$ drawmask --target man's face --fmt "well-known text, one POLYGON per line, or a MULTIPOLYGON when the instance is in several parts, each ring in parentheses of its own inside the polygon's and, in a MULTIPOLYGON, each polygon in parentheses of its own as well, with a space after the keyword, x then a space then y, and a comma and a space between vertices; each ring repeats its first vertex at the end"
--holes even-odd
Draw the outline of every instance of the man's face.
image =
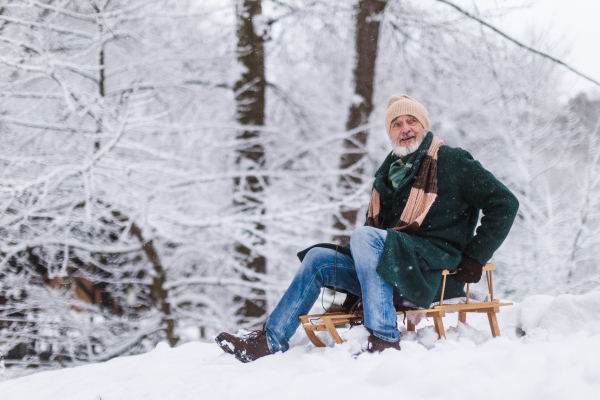
POLYGON ((402 157, 413 152, 418 148, 422 141, 424 136, 424 128, 416 118, 410 115, 403 115, 392 120, 390 131, 390 139, 396 155, 402 157))

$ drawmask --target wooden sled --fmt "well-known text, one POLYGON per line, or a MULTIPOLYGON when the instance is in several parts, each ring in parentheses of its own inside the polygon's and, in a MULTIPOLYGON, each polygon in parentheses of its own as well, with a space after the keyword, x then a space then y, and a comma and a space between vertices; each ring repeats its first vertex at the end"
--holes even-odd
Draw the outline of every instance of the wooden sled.
MULTIPOLYGON (((475 303, 469 303, 469 284, 467 284, 466 299, 466 304, 446 305, 443 304, 446 281, 447 276, 456 274, 458 271, 450 272, 447 270, 443 270, 443 278, 442 295, 439 304, 430 309, 423 309, 406 311, 406 314, 422 313, 434 320, 434 326, 439 338, 446 337, 442 319, 445 315, 446 311, 458 311, 459 315, 459 321, 465 324, 467 312, 485 313, 487 314, 493 338, 500 336, 500 332, 496 316, 499 311, 499 307, 512 305, 514 303, 502 303, 493 297, 493 292, 492 271, 496 269, 495 264, 491 263, 482 268, 486 275, 489 292, 491 298, 489 302, 475 303)), ((316 331, 329 331, 336 343, 340 344, 344 342, 337 331, 336 327, 343 326, 349 323, 352 318, 355 322, 363 319, 354 315, 345 313, 345 309, 340 307, 336 308, 331 307, 326 314, 310 315, 304 315, 299 317, 302 324, 308 336, 317 347, 325 347, 325 344, 316 336, 316 331)), ((415 331, 415 325, 407 319, 407 331, 415 331)), ((397 316, 403 314, 403 312, 397 312, 397 316)))

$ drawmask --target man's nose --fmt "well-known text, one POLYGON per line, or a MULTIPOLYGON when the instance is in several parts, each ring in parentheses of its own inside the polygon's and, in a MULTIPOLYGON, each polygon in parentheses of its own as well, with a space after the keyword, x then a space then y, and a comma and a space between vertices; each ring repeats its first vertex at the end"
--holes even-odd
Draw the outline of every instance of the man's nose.
POLYGON ((411 132, 411 127, 405 124, 401 128, 401 132, 402 134, 406 134, 410 132, 411 132))

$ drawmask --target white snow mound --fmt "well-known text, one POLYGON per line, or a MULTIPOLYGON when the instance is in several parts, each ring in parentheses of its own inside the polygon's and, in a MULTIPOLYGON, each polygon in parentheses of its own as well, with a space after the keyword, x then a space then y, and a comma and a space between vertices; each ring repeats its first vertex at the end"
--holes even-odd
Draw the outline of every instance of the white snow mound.
POLYGON ((519 306, 520 313, 519 318, 522 330, 527 333, 543 330, 550 334, 561 335, 566 335, 576 332, 587 332, 591 334, 600 334, 600 292, 593 292, 583 295, 561 295, 557 297, 545 296, 532 296, 525 299, 519 306))

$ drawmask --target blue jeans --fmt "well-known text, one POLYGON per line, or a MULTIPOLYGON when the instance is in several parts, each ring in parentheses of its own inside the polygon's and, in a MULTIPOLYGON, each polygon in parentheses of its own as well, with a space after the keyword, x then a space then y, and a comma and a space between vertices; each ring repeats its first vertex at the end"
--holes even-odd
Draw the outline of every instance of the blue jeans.
POLYGON ((385 230, 364 226, 357 229, 352 233, 350 243, 352 258, 337 252, 337 269, 336 266, 336 250, 316 247, 310 250, 306 255, 291 284, 269 318, 265 328, 271 353, 288 351, 289 341, 300 324, 299 316, 307 314, 319 296, 322 287, 339 288, 355 295, 362 295, 364 314, 364 325, 373 331, 374 336, 389 342, 399 341, 400 335, 396 321, 396 312, 393 305, 394 289, 380 277, 376 270, 378 262, 383 250, 387 234, 385 230))

